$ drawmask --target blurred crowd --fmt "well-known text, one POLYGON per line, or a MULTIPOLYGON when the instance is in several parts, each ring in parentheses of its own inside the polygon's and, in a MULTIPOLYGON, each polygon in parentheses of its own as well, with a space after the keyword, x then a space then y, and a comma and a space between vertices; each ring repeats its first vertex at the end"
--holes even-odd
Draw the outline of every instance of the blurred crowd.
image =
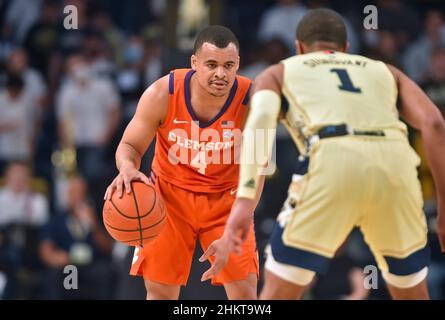
MULTIPOLYGON (((295 53, 294 42, 296 25, 309 8, 330 7, 341 13, 346 21, 351 53, 361 54, 390 63, 404 71, 420 85, 445 115, 445 2, 430 0, 325 1, 321 0, 130 0, 0 0, 0 299, 143 299, 145 295, 142 280, 127 276, 133 254, 130 248, 113 242, 104 230, 101 218, 102 200, 106 187, 117 173, 114 162, 114 152, 124 129, 134 113, 140 95, 154 81, 172 69, 188 67, 195 34, 207 24, 223 24, 232 29, 241 41, 241 74, 253 78, 269 65, 295 53), (363 25, 363 7, 373 3, 378 9, 378 30, 364 30, 363 25), (71 264, 78 266, 79 290, 64 289, 64 267, 71 264), (64 24, 67 14, 64 9, 68 4, 77 7, 77 29, 65 29, 64 24)), ((364 278, 363 267, 375 263, 359 232, 354 232, 335 258, 328 275, 317 279, 307 294, 307 299, 383 299, 389 297, 383 285, 376 290, 365 290, 362 285, 364 278)), ((292 174, 298 172, 297 151, 287 134, 280 127, 277 142, 277 172, 268 178, 263 197, 256 212, 256 229, 259 251, 263 249, 271 232, 274 220, 284 200, 292 174)), ((436 209, 434 198, 434 185, 425 159, 419 134, 410 129, 410 141, 424 160, 419 170, 425 201, 425 209, 429 222, 432 259, 429 277, 431 296, 436 299, 445 299, 445 256, 440 254, 434 230, 436 209)), ((142 170, 148 172, 154 146, 145 155, 142 170)), ((191 287, 180 298, 198 298, 191 282, 191 287)), ((221 291, 210 291, 206 298, 221 298, 221 291)), ((192 272, 199 273, 202 269, 194 265, 192 272)))

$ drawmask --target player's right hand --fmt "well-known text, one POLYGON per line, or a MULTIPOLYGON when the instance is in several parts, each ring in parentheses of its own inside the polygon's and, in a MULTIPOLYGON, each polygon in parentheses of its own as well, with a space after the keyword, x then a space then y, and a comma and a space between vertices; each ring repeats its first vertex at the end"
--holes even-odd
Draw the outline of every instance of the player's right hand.
POLYGON ((145 175, 134 167, 132 166, 121 166, 119 174, 108 187, 106 191, 104 196, 104 200, 111 200, 112 195, 114 191, 117 191, 119 198, 121 198, 123 194, 123 189, 128 195, 131 191, 131 181, 140 181, 150 186, 150 182, 146 175, 145 175))
POLYGON ((236 251, 240 249, 238 245, 235 244, 235 239, 240 238, 242 243, 246 240, 250 231, 251 223, 252 225, 254 211, 256 204, 255 200, 244 198, 239 198, 237 197, 232 207, 231 213, 227 221, 225 228, 225 234, 230 242, 231 248, 236 248, 236 251))

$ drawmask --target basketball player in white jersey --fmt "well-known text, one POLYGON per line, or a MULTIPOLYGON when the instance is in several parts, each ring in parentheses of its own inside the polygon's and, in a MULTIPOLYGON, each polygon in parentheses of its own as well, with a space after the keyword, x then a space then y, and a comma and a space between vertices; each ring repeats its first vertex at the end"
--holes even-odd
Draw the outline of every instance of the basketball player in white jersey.
MULTIPOLYGON (((268 246, 268 255, 265 266, 265 282, 260 299, 299 299, 316 273, 325 273, 339 246, 345 241, 353 228, 359 227, 377 262, 393 299, 429 299, 426 281, 429 255, 426 220, 422 210, 423 202, 416 168, 421 161, 408 142, 406 125, 399 120, 399 115, 411 126, 421 131, 428 161, 434 177, 437 194, 438 213, 437 228, 442 250, 445 250, 445 122, 437 108, 416 84, 396 68, 362 56, 347 54, 347 37, 344 23, 340 15, 329 9, 317 9, 309 12, 300 23, 297 30, 297 55, 270 67, 256 78, 251 103, 251 110, 244 130, 275 129, 278 120, 283 120, 301 153, 307 157, 307 174, 291 183, 287 200, 279 216, 268 246), (281 108, 281 94, 289 101, 287 111, 281 108)), ((259 178, 258 169, 261 165, 242 164, 237 196, 223 236, 205 255, 216 255, 216 261, 205 276, 211 277, 218 273, 226 258, 227 252, 240 247, 237 241, 245 239, 252 216, 259 178)))

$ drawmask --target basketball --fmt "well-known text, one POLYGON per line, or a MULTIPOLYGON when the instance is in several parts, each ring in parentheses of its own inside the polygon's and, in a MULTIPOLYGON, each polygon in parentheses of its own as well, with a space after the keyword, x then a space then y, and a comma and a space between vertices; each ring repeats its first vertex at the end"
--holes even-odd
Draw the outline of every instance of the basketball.
POLYGON ((124 191, 121 199, 116 191, 112 195, 111 200, 106 200, 103 209, 103 222, 109 234, 116 240, 130 246, 141 246, 155 239, 163 229, 166 221, 166 212, 163 200, 153 186, 145 184, 141 182, 132 182, 132 191, 128 194, 124 191))

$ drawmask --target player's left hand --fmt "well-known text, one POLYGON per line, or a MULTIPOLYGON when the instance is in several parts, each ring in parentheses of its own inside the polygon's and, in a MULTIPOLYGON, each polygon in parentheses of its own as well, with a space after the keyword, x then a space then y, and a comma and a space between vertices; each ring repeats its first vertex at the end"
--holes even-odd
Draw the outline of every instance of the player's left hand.
MULTIPOLYGON (((202 275, 201 281, 205 281, 217 275, 221 271, 228 261, 229 255, 235 249, 229 246, 229 242, 227 238, 223 235, 222 237, 212 242, 206 251, 199 259, 200 262, 204 262, 212 256, 215 257, 211 267, 202 275)), ((239 254, 241 251, 234 251, 239 254)), ((238 240, 239 244, 241 240, 238 240)))
POLYGON ((253 212, 256 204, 254 200, 243 198, 237 198, 233 205, 232 210, 227 222, 223 236, 213 242, 199 260, 201 263, 211 256, 215 257, 212 266, 202 276, 201 281, 205 281, 215 276, 220 272, 227 262, 230 253, 233 252, 240 254, 242 249, 243 242, 247 239, 251 226, 253 218, 253 212))

